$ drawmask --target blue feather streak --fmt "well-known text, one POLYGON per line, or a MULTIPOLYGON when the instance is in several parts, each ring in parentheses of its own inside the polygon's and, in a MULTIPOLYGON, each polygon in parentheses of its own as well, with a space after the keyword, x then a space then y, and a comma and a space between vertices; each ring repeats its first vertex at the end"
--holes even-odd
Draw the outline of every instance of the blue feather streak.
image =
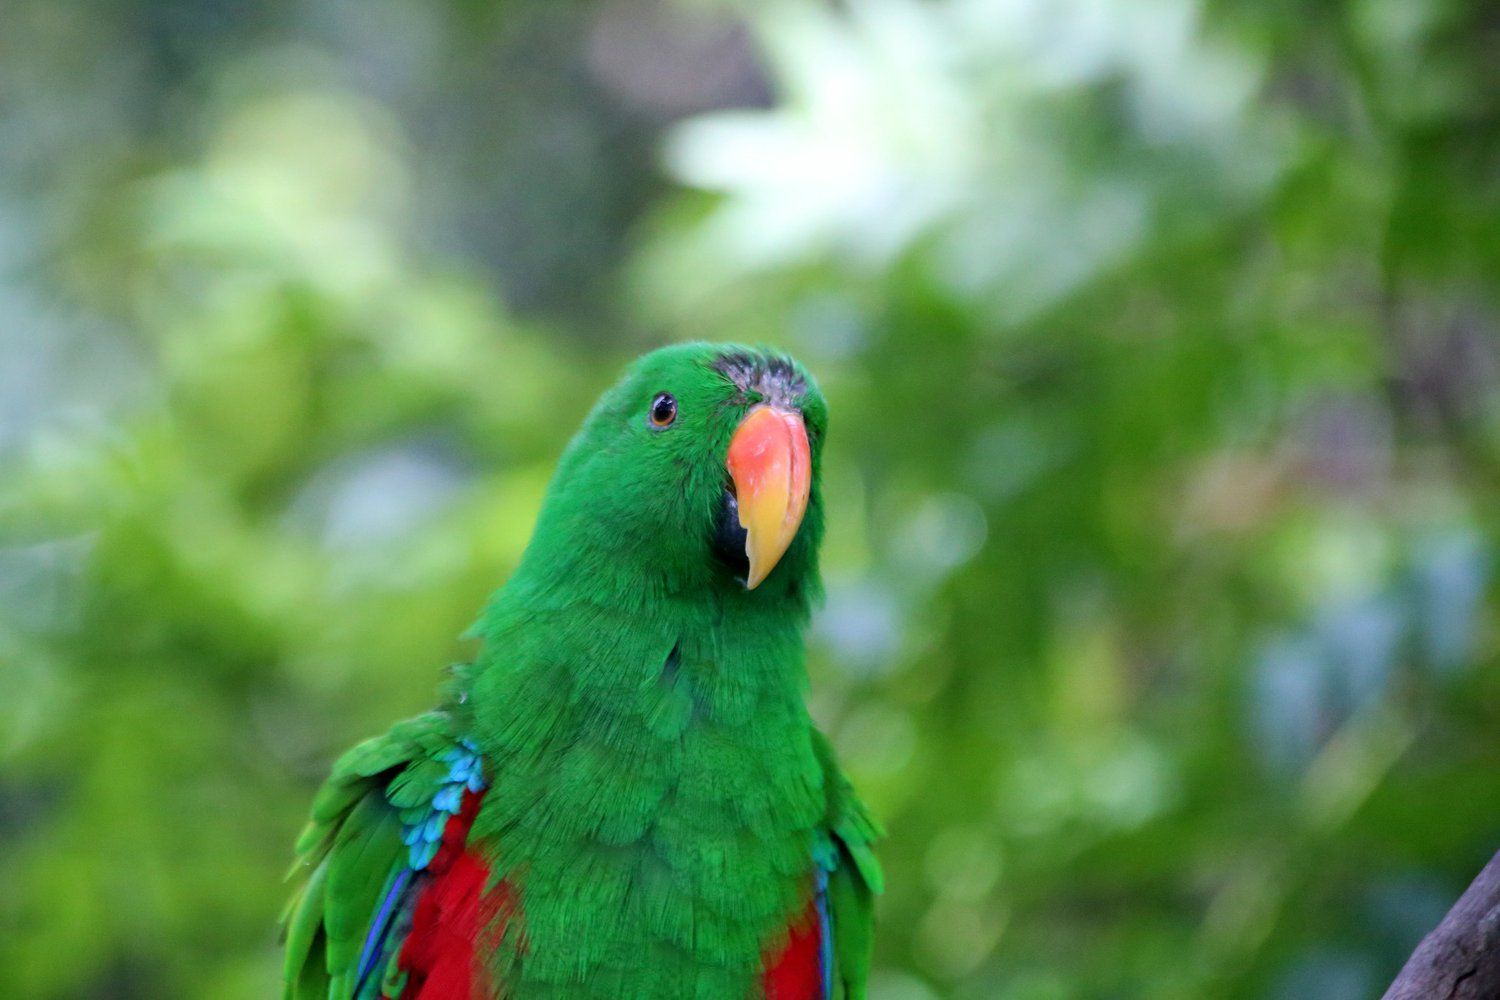
POLYGON ((355 991, 357 996, 374 966, 379 955, 378 946, 384 937, 393 906, 399 900, 412 873, 411 869, 403 867, 395 876, 392 885, 387 892, 362 949, 355 991))
POLYGON ((816 904, 820 926, 820 937, 819 944, 824 1000, 831 1000, 833 993, 833 932, 831 914, 829 909, 827 889, 828 883, 828 871, 820 865, 816 872, 817 884, 816 904))

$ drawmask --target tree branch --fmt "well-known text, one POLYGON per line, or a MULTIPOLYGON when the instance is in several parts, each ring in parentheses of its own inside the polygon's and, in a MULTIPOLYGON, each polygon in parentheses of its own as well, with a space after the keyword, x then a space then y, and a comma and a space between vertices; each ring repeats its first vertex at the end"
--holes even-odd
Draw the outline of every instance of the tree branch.
POLYGON ((1383 1000, 1500 1000, 1500 852, 1483 869, 1438 926, 1424 938, 1385 994, 1383 1000))

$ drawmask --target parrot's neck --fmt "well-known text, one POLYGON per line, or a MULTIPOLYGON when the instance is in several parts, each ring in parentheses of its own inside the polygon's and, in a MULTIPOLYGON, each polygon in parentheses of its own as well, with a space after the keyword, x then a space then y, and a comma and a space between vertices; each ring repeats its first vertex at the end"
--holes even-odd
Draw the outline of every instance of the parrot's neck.
POLYGON ((548 759, 599 740, 616 748, 627 735, 637 740, 631 754, 667 769, 679 762, 686 734, 703 729, 748 751, 772 745, 790 730, 805 731, 809 724, 803 696, 807 681, 802 631, 806 616, 805 602, 748 592, 737 585, 688 595, 600 600, 593 596, 569 600, 558 593, 511 585, 499 594, 477 627, 486 642, 469 693, 474 739, 498 760, 548 759))
POLYGON ((641 725, 646 740, 677 739, 694 726, 729 731, 747 747, 772 740, 779 725, 808 726, 803 696, 807 685, 803 636, 816 586, 784 567, 751 592, 726 572, 672 572, 661 562, 639 571, 640 560, 591 544, 562 547, 555 540, 569 535, 557 529, 539 532, 513 578, 496 594, 474 631, 485 639, 472 690, 475 737, 497 756, 548 754, 553 741, 588 742, 601 725, 617 736, 623 727, 641 725))

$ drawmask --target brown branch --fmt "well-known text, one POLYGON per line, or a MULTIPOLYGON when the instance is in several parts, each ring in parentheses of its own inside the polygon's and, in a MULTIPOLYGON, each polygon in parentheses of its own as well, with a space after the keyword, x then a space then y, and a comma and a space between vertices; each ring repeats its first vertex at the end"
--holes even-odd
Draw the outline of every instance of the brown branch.
POLYGON ((1437 927, 1423 939, 1382 1000, 1500 1000, 1500 852, 1484 868, 1437 927))

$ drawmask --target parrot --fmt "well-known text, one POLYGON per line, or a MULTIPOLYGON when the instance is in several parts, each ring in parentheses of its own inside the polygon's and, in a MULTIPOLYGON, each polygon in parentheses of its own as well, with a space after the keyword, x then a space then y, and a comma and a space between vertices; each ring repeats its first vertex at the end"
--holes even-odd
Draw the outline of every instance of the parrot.
POLYGON ((804 366, 775 349, 697 342, 664 347, 640 357, 598 401, 561 455, 523 555, 467 634, 479 642, 470 662, 449 668, 436 709, 399 723, 336 759, 295 848, 294 893, 282 917, 284 1000, 858 1000, 865 996, 873 943, 873 903, 884 884, 874 845, 884 833, 855 793, 808 710, 804 632, 822 592, 818 558, 825 523, 820 474, 828 405, 804 366))

